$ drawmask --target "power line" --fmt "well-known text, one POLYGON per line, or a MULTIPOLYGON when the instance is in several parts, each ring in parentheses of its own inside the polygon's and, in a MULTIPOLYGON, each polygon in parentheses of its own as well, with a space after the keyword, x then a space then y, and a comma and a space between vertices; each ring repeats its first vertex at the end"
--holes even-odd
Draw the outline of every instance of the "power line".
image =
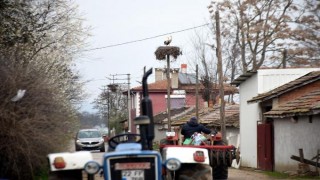
POLYGON ((182 32, 191 30, 205 26, 209 25, 209 23, 205 23, 207 24, 204 24, 197 26, 181 30, 171 32, 158 35, 154 36, 141 39, 130 41, 125 42, 116 44, 109 45, 95 48, 83 50, 84 51, 90 51, 102 49, 114 47, 124 45, 138 42, 152 39, 167 35, 174 34, 182 32))

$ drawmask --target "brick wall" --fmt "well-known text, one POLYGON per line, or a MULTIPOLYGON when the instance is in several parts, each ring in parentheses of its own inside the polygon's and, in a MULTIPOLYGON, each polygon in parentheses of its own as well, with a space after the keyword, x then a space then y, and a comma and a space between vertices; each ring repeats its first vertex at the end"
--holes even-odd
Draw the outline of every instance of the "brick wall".
POLYGON ((290 100, 296 99, 296 98, 301 96, 309 92, 320 88, 320 81, 315 81, 317 82, 311 83, 302 87, 289 92, 284 94, 279 97, 279 104, 285 103, 286 102, 290 100))

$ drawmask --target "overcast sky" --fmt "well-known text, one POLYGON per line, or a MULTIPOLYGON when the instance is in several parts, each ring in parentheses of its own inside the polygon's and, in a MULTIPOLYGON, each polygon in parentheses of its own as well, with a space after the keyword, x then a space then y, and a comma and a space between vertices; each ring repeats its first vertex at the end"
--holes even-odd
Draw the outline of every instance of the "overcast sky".
MULTIPOLYGON (((74 2, 78 3, 80 12, 85 20, 85 26, 91 26, 91 36, 88 40, 88 45, 87 49, 101 48, 97 50, 86 51, 81 59, 77 59, 78 65, 78 69, 85 80, 90 80, 85 89, 90 96, 86 99, 81 110, 85 111, 94 112, 90 103, 94 100, 101 91, 103 86, 112 82, 109 79, 115 74, 130 74, 131 81, 130 87, 132 88, 140 85, 137 81, 141 81, 144 65, 147 69, 154 68, 164 67, 167 62, 156 60, 154 53, 158 47, 163 45, 163 42, 168 35, 160 36, 167 33, 176 32, 172 34, 172 41, 171 45, 180 47, 183 54, 176 61, 171 63, 171 67, 179 68, 181 64, 190 62, 190 54, 192 54, 192 45, 191 40, 196 30, 179 31, 203 25, 209 22, 209 14, 207 7, 211 1, 207 0, 125 0, 77 0, 74 2), (161 36, 156 38, 105 48, 102 47, 150 38, 150 37, 161 36)), ((198 31, 207 31, 208 27, 204 26, 195 29, 198 31)), ((128 78, 124 75, 120 75, 115 78, 122 79, 128 78)), ((152 78, 148 79, 148 83, 154 82, 154 73, 152 78)), ((128 81, 124 80, 117 80, 116 83, 125 83, 128 81)))

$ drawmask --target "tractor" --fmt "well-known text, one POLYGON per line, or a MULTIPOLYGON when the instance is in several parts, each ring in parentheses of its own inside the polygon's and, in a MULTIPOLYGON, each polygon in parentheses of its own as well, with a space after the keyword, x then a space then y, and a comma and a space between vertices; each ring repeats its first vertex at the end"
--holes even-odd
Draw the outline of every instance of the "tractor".
POLYGON ((166 138, 160 145, 160 150, 163 160, 169 159, 174 157, 179 160, 181 164, 179 169, 175 171, 166 171, 165 175, 165 179, 228 179, 228 167, 230 167, 233 161, 236 157, 236 148, 232 145, 225 145, 222 140, 222 136, 220 132, 215 133, 205 136, 199 133, 195 133, 192 138, 190 142, 184 143, 179 142, 179 133, 178 128, 174 128, 173 132, 166 132, 166 138))

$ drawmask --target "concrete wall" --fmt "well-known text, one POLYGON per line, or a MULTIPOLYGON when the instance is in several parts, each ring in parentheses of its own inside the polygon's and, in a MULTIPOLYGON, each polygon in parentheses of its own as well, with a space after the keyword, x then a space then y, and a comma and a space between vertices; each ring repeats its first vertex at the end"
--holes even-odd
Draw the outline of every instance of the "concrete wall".
POLYGON ((241 84, 239 89, 240 99, 240 150, 242 158, 241 162, 241 166, 248 167, 252 167, 257 168, 257 121, 259 117, 259 109, 257 104, 248 104, 247 101, 253 97, 257 95, 257 73, 250 78, 241 84))
POLYGON ((274 119, 274 145, 275 159, 274 157, 275 165, 275 170, 280 172, 283 171, 294 171, 298 169, 298 161, 290 159, 291 155, 299 156, 299 149, 302 148, 303 150, 305 159, 312 159, 316 154, 318 149, 320 149, 320 115, 318 115, 313 117, 312 123, 310 123, 308 117, 299 117, 297 122, 293 123, 289 118, 279 119, 274 119))
POLYGON ((264 93, 295 79, 312 71, 319 70, 319 68, 300 68, 298 69, 264 69, 258 70, 258 72, 247 80, 240 84, 239 88, 240 100, 240 149, 242 157, 241 166, 257 168, 257 121, 261 121, 261 112, 258 103, 249 104, 246 102, 259 94, 257 93, 264 93))
POLYGON ((312 71, 316 71, 320 69, 318 68, 296 68, 294 69, 264 69, 258 70, 258 93, 263 93, 271 90, 282 85, 287 83, 300 77, 312 71))
POLYGON ((240 143, 240 129, 235 127, 227 127, 226 130, 226 136, 228 143, 228 145, 232 145, 236 147, 238 147, 238 146, 240 143))

